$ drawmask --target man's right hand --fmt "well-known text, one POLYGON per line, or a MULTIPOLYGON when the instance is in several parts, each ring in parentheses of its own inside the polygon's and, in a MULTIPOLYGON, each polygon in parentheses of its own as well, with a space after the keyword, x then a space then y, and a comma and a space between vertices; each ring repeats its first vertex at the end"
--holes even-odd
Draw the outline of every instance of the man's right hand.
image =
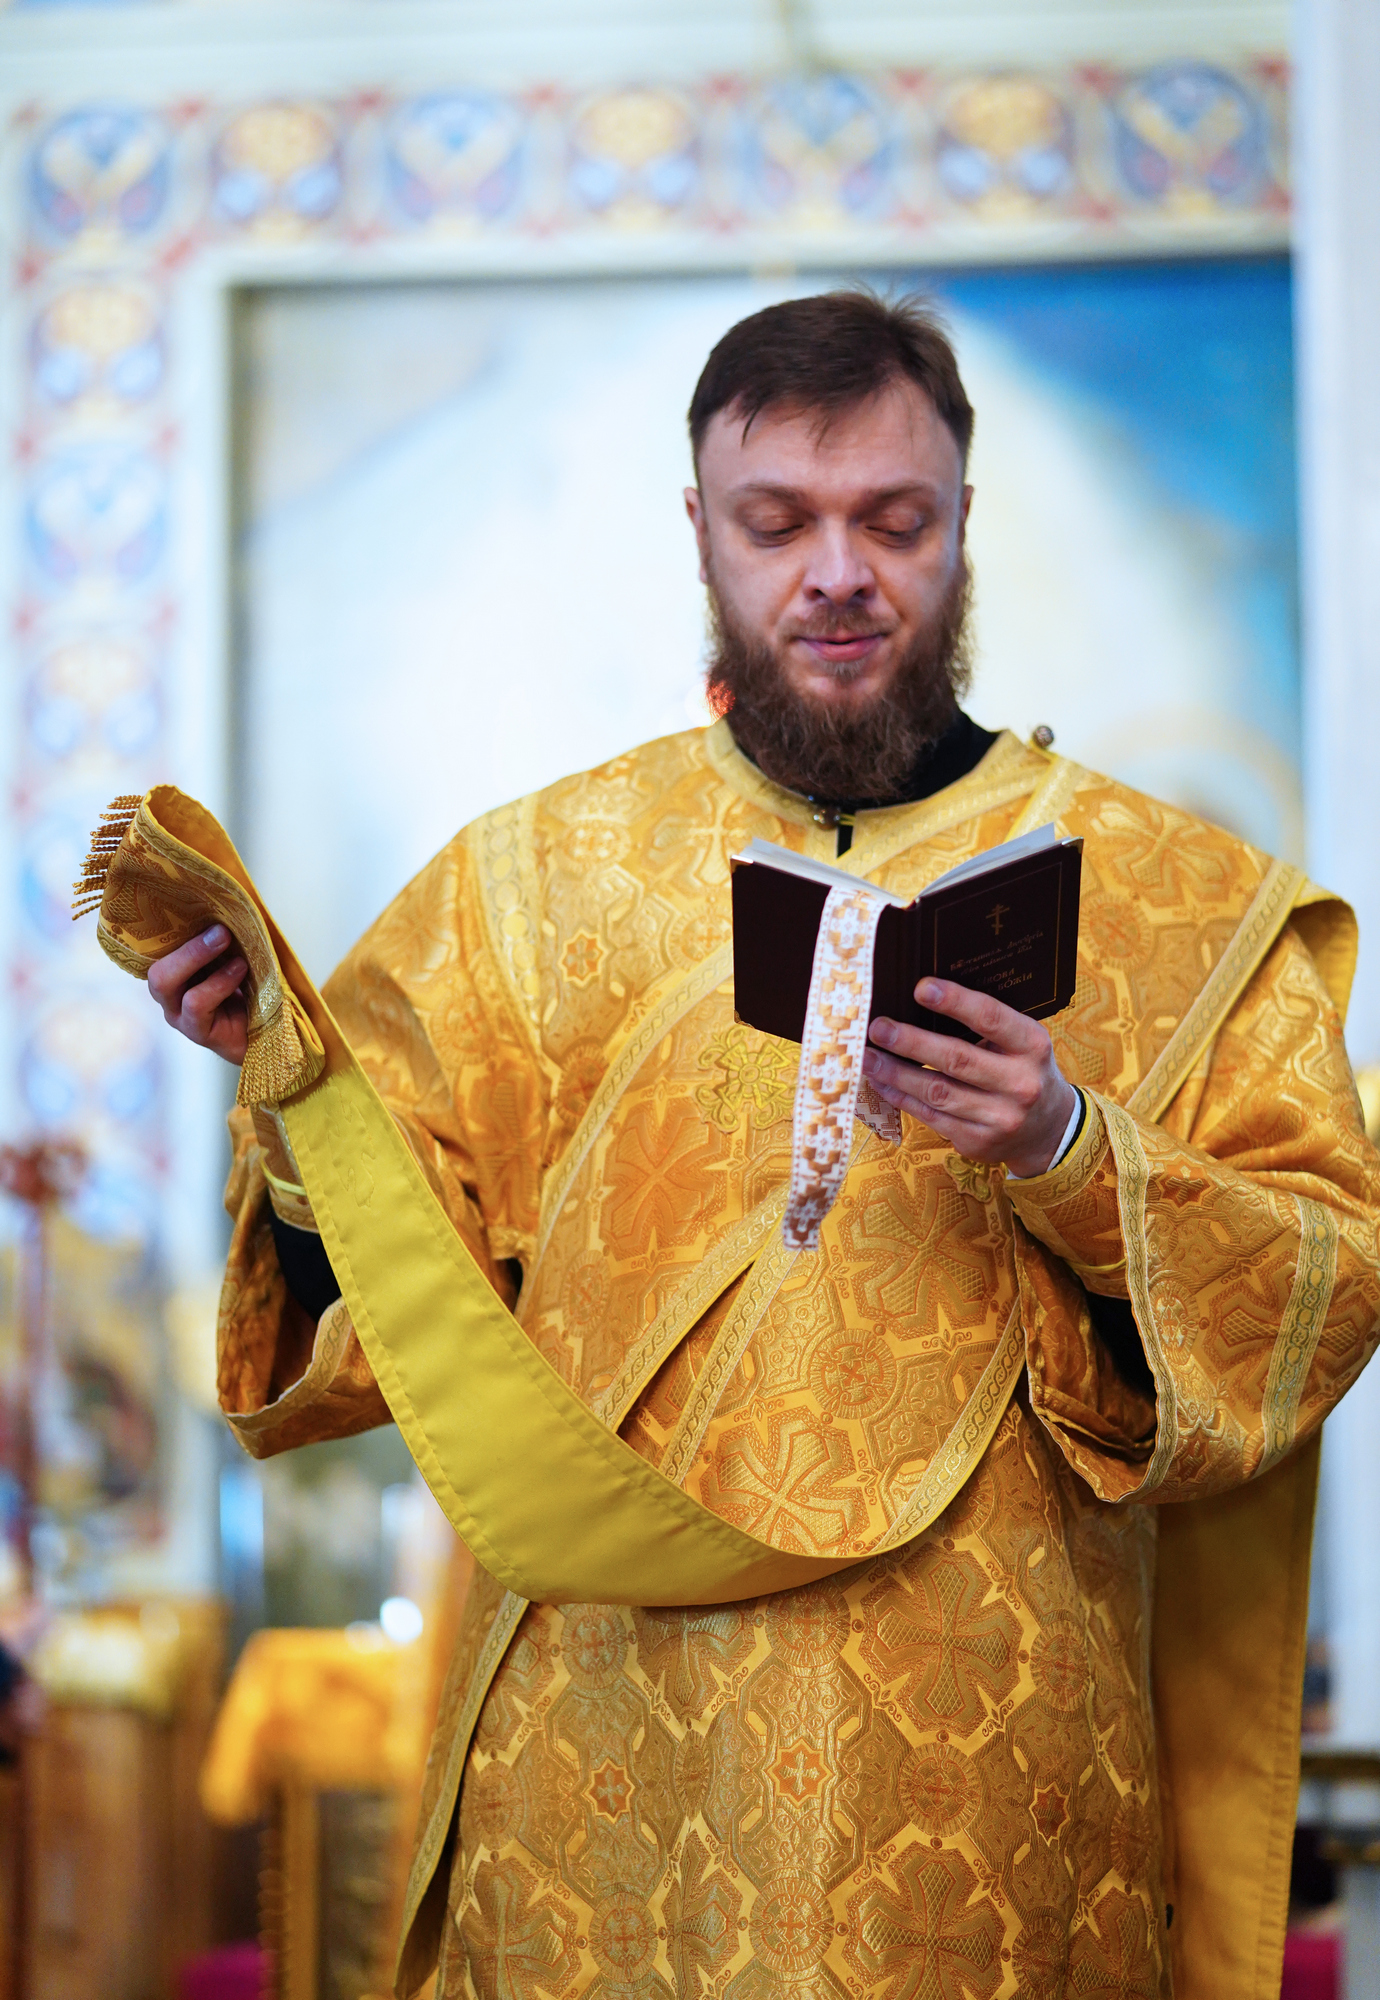
POLYGON ((148 987, 169 1025, 199 1046, 207 1048, 236 1066, 243 1063, 247 1047, 247 1005, 240 988, 248 970, 247 960, 237 952, 228 928, 219 924, 156 962, 149 968, 148 987))

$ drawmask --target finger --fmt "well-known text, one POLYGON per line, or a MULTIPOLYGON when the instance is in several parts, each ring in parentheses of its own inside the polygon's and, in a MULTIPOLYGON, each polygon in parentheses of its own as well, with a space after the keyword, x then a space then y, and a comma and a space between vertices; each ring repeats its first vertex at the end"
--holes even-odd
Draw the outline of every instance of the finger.
POLYGON ((1004 1052, 881 1017, 870 1027, 869 1036, 872 1043, 903 1060, 939 1071, 981 1089, 999 1090, 1007 1086, 1012 1059, 1004 1052))
POLYGON ((235 1065, 243 1064, 247 1049, 247 1030, 248 1010, 242 996, 232 995, 217 1011, 204 1045, 218 1056, 235 1065))
POLYGON ((248 969, 245 959, 235 955, 214 968, 203 978, 194 982, 185 989, 182 998, 184 1012, 209 1018, 224 1001, 237 992, 244 980, 248 969))
POLYGON ((148 983, 151 992, 160 1005, 164 1005, 234 942, 225 925, 215 924, 202 934, 159 959, 149 968, 148 983))
POLYGON ((916 985, 916 998, 920 1005, 959 1021, 975 1030, 983 1040, 1008 1053, 1028 1053, 1040 1049, 1049 1037, 1040 1024, 990 996, 977 993, 950 981, 928 978, 916 985))
POLYGON ((187 989, 182 1000, 181 1013, 184 1020, 202 1033, 208 1029, 220 1005, 236 993, 248 970, 245 959, 235 957, 200 981, 187 989))

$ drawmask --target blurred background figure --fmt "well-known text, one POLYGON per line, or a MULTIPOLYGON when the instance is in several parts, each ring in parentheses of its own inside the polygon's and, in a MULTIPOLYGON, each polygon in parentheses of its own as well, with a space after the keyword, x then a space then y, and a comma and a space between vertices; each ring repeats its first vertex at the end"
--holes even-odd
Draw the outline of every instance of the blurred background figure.
POLYGON ((16 1656, 0 1641, 0 1763, 12 1768, 16 1762, 20 1727, 18 1692, 26 1678, 21 1665, 16 1656))
MULTIPOLYGON (((470 1568, 391 1429, 254 1465, 215 1417, 215 1304, 225 1240, 216 1066, 182 1058, 67 912, 89 829, 108 799, 171 779, 220 812, 314 977, 461 823, 566 772, 704 719, 702 600, 679 496, 688 474, 683 410, 712 342, 754 306, 849 280, 933 294, 948 318, 978 414, 970 543, 977 588, 977 719, 1053 730, 1059 750, 1211 818, 1349 896, 1363 927, 1348 1046, 1380 1119, 1380 678, 1380 389, 1371 360, 1380 258, 1368 204, 1380 173, 1380 16, 1370 0, 1217 0, 1169 11, 1148 0, 967 0, 963 7, 813 0, 282 1, 137 0, 91 8, 21 0, 0 15, 6 146, 0 217, 12 256, 0 374, 10 448, 0 463, 6 783, 0 811, 0 922, 6 993, 0 1080, 0 1632, 15 1659, 0 1771, 1 1994, 110 2000, 275 1990, 300 2000, 385 1992, 420 1755, 470 1568)), ((1287 1992, 1380 1994, 1380 1468, 1368 1376, 1329 1426, 1306 1692, 1309 1750, 1287 1992)), ((594 978, 596 939, 568 943, 567 976, 594 978)))
POLYGON ((42 1693, 30 1679, 17 1653, 0 1639, 0 1766, 13 1771, 17 1767, 23 1735, 34 1733, 42 1719, 42 1693))

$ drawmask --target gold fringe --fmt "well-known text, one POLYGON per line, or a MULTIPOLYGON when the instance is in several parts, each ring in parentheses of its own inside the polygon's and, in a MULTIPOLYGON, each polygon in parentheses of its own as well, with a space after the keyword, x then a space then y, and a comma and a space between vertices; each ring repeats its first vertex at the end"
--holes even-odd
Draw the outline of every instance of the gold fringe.
POLYGON ((74 898, 72 914, 74 921, 98 907, 103 899, 110 863, 129 830, 142 799, 141 795, 118 795, 102 814, 100 822, 91 836, 90 847, 81 876, 73 883, 74 898))
POLYGON ((293 1005, 285 1004, 272 1019, 250 1033, 237 1091, 237 1104, 246 1105, 278 1103, 315 1079, 324 1067, 324 1057, 304 1047, 293 1005))

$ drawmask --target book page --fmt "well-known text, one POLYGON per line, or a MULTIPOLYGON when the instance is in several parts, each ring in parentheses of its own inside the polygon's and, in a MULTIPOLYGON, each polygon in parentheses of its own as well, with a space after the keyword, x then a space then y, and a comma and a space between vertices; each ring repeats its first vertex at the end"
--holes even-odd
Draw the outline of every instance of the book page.
POLYGON ((820 883, 829 888, 863 889, 880 900, 900 908, 910 907, 909 899, 886 890, 860 876, 822 862, 809 859, 759 837, 754 837, 741 852, 732 857, 733 861, 769 866, 790 874, 820 883))
POLYGON ((923 893, 927 896, 965 880, 975 879, 998 867, 1060 844, 1061 838, 1054 823, 1048 823, 1042 827, 986 850, 957 865, 930 883, 923 893))

